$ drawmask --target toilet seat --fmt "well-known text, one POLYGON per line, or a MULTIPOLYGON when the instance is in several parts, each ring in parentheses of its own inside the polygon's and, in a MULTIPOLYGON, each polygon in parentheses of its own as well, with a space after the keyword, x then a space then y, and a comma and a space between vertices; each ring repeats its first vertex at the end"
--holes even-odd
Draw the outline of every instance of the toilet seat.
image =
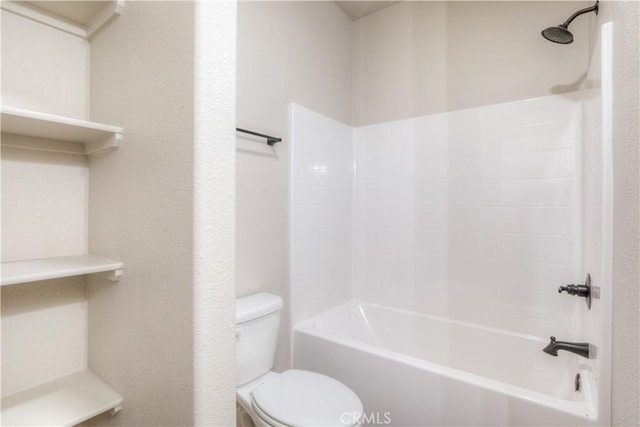
POLYGON ((267 423, 276 427, 286 426, 293 427, 328 426, 339 426, 350 427, 358 418, 357 414, 362 414, 363 409, 362 404, 357 396, 350 388, 338 381, 327 376, 313 372, 300 370, 288 370, 281 374, 267 379, 253 391, 251 404, 256 413, 267 423))
POLYGON ((252 408, 254 413, 261 421, 265 423, 270 427, 289 427, 272 418, 261 410, 258 405, 253 402, 252 400, 252 408))

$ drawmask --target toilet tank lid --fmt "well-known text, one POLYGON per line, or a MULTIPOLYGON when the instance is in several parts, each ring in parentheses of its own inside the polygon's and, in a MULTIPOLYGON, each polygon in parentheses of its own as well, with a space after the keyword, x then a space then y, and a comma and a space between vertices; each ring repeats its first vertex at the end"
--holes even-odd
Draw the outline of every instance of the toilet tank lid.
POLYGON ((282 308, 282 298, 276 295, 265 293, 258 293, 251 295, 236 299, 236 324, 240 324, 249 321, 253 320, 277 311, 282 308))

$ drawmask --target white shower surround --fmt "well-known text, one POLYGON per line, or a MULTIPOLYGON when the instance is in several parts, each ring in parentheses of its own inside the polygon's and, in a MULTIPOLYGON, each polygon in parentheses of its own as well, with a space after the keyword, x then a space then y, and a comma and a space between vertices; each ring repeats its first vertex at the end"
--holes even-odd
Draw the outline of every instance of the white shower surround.
POLYGON ((580 216, 579 138, 580 94, 573 93, 482 107, 363 127, 356 130, 356 165, 353 226, 353 293, 356 298, 387 305, 541 336, 553 334, 567 336, 581 326, 565 319, 579 319, 585 307, 581 300, 557 297, 557 285, 583 279, 579 270, 580 216))
MULTIPOLYGON (((542 343, 552 334, 566 341, 588 341, 602 346, 598 360, 587 360, 564 354, 560 355, 576 363, 571 374, 584 369, 594 392, 578 411, 585 422, 606 423, 609 418, 609 347, 605 332, 610 318, 608 232, 605 222, 611 203, 602 198, 611 184, 606 141, 599 123, 583 123, 600 115, 600 57, 596 54, 588 77, 592 91, 568 93, 355 128, 344 125, 299 106, 292 105, 291 274, 292 321, 296 328, 293 357, 295 367, 318 370, 349 383, 349 371, 374 353, 391 388, 404 383, 394 381, 395 363, 416 366, 397 351, 391 358, 385 344, 375 343, 377 350, 365 349, 340 327, 313 330, 312 322, 332 321, 330 312, 308 321, 304 321, 353 299, 381 305, 379 312, 404 310, 417 316, 433 316, 458 324, 502 330, 501 335, 524 334, 542 343), (580 282, 589 271, 595 274, 606 298, 588 312, 583 299, 556 294, 558 284, 580 282), (308 356, 322 351, 323 358, 308 356), (353 340, 346 347, 341 340, 353 340)), ((521 388, 533 392, 532 408, 549 407, 549 422, 576 423, 575 401, 564 408, 546 397, 535 399, 535 386, 522 383, 521 388)), ((390 328, 399 340, 412 338, 391 324, 374 326, 369 333, 377 335, 390 328)), ((418 423, 421 404, 417 402, 403 417, 418 423)), ((440 379, 430 378, 452 386, 450 371, 437 368, 440 379)), ((363 398, 366 410, 381 410, 380 400, 363 398)), ((355 389, 372 388, 365 376, 351 384, 355 389)), ((484 374, 469 364, 463 370, 477 379, 484 374)), ((506 343, 505 355, 510 358, 513 348, 506 343)), ((484 389, 494 381, 489 376, 480 389, 484 389)), ((510 399, 522 399, 506 389, 510 399)), ((438 418, 438 422, 447 424, 452 419, 438 418)), ((528 424, 512 419, 512 425, 528 424)), ((423 361, 433 367, 433 359, 423 361)))
POLYGON ((351 298, 541 336, 553 334, 581 339, 582 300, 557 295, 557 285, 583 280, 580 262, 581 216, 581 150, 577 142, 580 136, 581 93, 570 93, 354 128, 293 105, 292 227, 291 242, 292 319, 295 324, 351 298))

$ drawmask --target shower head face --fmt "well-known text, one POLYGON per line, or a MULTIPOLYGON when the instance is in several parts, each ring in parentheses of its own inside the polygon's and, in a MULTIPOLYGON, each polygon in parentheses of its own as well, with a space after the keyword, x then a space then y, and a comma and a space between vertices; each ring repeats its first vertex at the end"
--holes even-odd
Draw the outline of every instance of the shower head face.
POLYGON ((562 44, 569 44, 573 42, 573 34, 568 30, 567 26, 562 24, 554 27, 550 27, 542 31, 542 36, 546 39, 552 42, 562 44))

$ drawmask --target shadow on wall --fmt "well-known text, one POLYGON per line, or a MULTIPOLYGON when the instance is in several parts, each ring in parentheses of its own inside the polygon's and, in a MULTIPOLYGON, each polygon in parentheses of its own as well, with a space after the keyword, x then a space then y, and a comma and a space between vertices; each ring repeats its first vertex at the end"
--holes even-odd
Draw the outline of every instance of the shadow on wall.
POLYGON ((280 158, 276 149, 275 146, 270 146, 265 142, 264 138, 249 136, 251 135, 238 135, 236 140, 237 142, 237 152, 245 154, 269 158, 276 160, 280 158))
POLYGON ((577 91, 584 88, 584 84, 587 78, 587 72, 585 72, 577 79, 571 83, 552 86, 550 89, 551 93, 556 94, 560 94, 568 92, 572 92, 577 91))
POLYGON ((36 311, 43 311, 66 305, 85 303, 85 291, 84 293, 85 279, 83 275, 78 277, 40 281, 31 283, 29 286, 6 286, 2 288, 2 306, 1 308, 3 319, 36 311))

